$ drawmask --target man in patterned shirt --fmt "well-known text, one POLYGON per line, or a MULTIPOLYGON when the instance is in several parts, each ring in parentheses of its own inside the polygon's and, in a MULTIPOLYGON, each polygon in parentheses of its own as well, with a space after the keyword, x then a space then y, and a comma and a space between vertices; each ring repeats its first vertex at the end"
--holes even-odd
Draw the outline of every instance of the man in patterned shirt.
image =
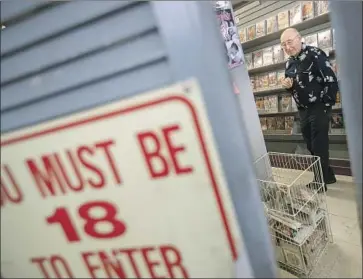
MULTIPOLYGON (((326 184, 331 184, 336 182, 336 178, 332 169, 329 165, 329 126, 331 115, 331 108, 335 104, 338 87, 337 79, 327 56, 321 49, 303 44, 299 33, 296 29, 290 28, 283 32, 280 39, 282 48, 289 57, 285 69, 285 78, 282 82, 283 87, 287 89, 292 95, 296 103, 299 112, 302 134, 304 139, 311 154, 320 157, 324 181, 324 190, 327 190, 326 184)), ((320 175, 315 172, 315 176, 320 175)))

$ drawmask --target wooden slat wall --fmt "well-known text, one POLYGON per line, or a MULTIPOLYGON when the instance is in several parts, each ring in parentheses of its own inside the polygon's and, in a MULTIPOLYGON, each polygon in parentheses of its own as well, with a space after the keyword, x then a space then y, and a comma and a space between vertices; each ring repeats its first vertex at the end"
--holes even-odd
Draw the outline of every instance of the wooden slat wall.
MULTIPOLYGON (((36 14, 5 28, 1 32, 1 132, 8 131, 102 104, 126 96, 165 85, 171 82, 171 76, 167 56, 150 3, 146 1, 76 1, 65 2, 36 14)), ((20 9, 5 5, 1 1, 2 14, 9 21, 12 15, 19 16, 19 10, 23 11, 34 8, 38 1, 33 1, 33 6, 25 5, 20 9)))

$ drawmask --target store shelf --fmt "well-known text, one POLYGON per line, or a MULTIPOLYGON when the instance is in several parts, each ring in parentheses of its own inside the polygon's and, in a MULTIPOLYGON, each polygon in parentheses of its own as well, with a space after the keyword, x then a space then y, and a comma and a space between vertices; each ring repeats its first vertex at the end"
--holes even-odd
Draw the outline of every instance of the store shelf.
POLYGON ((248 72, 250 75, 262 73, 271 71, 284 69, 286 62, 286 61, 278 63, 269 65, 256 68, 249 69, 248 72))
MULTIPOLYGON (((270 42, 279 39, 281 35, 284 30, 280 30, 278 31, 268 35, 243 43, 242 45, 244 52, 247 53, 252 49, 270 42)), ((305 30, 325 23, 329 23, 329 15, 328 13, 316 17, 310 20, 305 21, 300 23, 293 26, 291 27, 295 28, 299 31, 305 30)))
POLYGON ((287 94, 289 92, 283 88, 274 88, 274 89, 259 91, 255 91, 252 93, 256 96, 265 96, 272 95, 280 93, 282 94, 283 93, 287 94))
MULTIPOLYGON (((298 115, 298 111, 293 111, 289 112, 285 112, 269 113, 259 113, 258 115, 261 117, 278 116, 294 116, 298 115)), ((332 111, 332 113, 341 112, 342 110, 342 108, 333 108, 332 111)), ((336 134, 339 135, 340 137, 340 134, 336 134)))
MULTIPOLYGON (((285 141, 296 142, 302 142, 304 141, 302 135, 303 134, 289 134, 291 135, 285 134, 264 134, 265 141, 274 142, 281 142, 285 141)), ((329 136, 329 140, 330 144, 346 144, 347 140, 346 139, 346 135, 334 135, 330 134, 329 136)))
POLYGON ((265 117, 282 116, 295 116, 297 113, 297 111, 293 111, 291 112, 285 112, 269 113, 259 113, 259 116, 261 117, 265 117))
MULTIPOLYGON (((260 67, 256 68, 249 69, 248 71, 249 75, 254 75, 268 72, 273 71, 280 70, 284 70, 286 64, 286 60, 282 62, 278 63, 260 67)), ((336 52, 335 50, 331 50, 329 53, 329 59, 334 59, 336 54, 336 52)))

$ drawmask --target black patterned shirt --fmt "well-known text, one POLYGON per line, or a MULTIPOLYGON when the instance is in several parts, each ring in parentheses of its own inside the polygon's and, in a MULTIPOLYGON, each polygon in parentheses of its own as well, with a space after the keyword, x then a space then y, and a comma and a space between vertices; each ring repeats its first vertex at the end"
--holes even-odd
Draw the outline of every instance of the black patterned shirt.
POLYGON ((302 44, 302 51, 295 57, 291 57, 286 61, 285 76, 293 79, 293 87, 287 90, 292 94, 298 108, 307 108, 313 104, 318 103, 323 103, 327 106, 333 106, 336 100, 336 96, 339 89, 336 76, 326 54, 320 49, 315 47, 302 44))

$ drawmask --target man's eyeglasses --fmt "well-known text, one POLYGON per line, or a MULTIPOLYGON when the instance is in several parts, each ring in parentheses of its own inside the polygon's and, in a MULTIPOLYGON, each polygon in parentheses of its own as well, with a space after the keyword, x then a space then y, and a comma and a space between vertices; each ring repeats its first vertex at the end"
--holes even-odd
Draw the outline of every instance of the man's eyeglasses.
POLYGON ((281 48, 286 48, 286 46, 290 46, 292 45, 294 41, 299 35, 296 35, 295 37, 286 41, 282 43, 281 44, 281 48))

